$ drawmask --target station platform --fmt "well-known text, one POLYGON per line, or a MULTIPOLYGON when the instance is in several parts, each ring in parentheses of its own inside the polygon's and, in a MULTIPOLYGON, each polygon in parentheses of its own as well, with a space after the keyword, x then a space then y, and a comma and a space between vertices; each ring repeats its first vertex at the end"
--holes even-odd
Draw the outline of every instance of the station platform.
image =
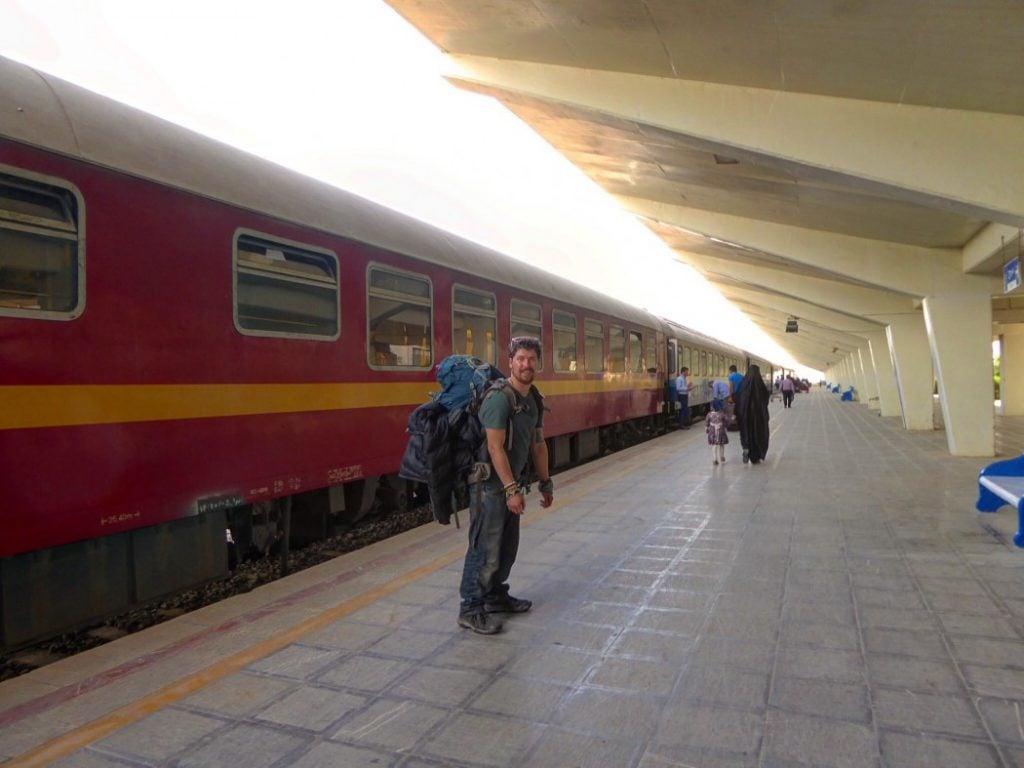
POLYGON ((433 524, 0 684, 0 762, 7 766, 286 766, 640 768, 752 766, 854 768, 897 766, 976 768, 1024 766, 1024 552, 1011 544, 1017 514, 1008 507, 993 515, 976 514, 977 473, 990 459, 951 457, 942 432, 907 433, 898 422, 816 388, 787 408, 771 403, 771 445, 766 463, 741 464, 738 435, 731 432, 726 464, 714 468, 701 424, 556 476, 556 504, 548 511, 530 497, 512 594, 534 600, 533 611, 505 618, 505 632, 480 636, 455 626, 465 531, 433 524))

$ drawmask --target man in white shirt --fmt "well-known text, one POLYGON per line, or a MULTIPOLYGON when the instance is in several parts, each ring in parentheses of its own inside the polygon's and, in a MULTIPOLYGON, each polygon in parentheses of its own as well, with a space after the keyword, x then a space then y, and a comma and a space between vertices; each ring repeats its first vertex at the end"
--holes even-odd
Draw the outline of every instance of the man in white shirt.
POLYGON ((689 379, 689 367, 682 367, 676 379, 676 388, 677 400, 680 406, 680 410, 678 416, 678 426, 682 429, 689 429, 690 425, 690 417, 688 401, 689 393, 695 386, 689 379))

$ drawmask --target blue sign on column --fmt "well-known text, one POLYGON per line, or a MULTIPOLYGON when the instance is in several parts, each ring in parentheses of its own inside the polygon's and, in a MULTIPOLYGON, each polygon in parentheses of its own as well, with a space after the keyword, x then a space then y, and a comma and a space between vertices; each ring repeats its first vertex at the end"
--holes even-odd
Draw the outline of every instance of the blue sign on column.
POLYGON ((1021 286, 1020 261, 1019 257, 1015 257, 1003 266, 1004 293, 1008 293, 1021 286))

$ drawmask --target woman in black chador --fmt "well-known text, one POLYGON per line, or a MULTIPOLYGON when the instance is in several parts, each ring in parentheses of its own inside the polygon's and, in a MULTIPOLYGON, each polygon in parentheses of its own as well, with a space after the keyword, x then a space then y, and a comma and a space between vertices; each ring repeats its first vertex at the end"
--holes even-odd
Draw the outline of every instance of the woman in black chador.
POLYGON ((739 418, 743 463, 752 462, 756 464, 765 458, 769 442, 769 416, 768 412, 769 392, 762 378, 759 366, 751 364, 741 383, 736 398, 737 414, 739 418))

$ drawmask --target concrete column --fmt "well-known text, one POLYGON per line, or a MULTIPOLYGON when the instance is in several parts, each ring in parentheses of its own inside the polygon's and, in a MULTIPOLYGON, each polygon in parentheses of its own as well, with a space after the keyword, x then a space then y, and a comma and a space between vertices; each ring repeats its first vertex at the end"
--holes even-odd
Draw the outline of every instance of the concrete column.
POLYGON ((862 402, 873 410, 878 411, 880 407, 876 374, 870 351, 870 347, 868 341, 864 340, 858 350, 864 381, 862 402))
POLYGON ((933 379, 932 364, 927 334, 922 313, 889 316, 886 333, 897 381, 897 387, 904 427, 909 430, 934 430, 933 402, 932 397, 933 379))
POLYGON ((851 352, 850 358, 856 398, 858 402, 865 402, 865 380, 863 368, 858 349, 851 352))
POLYGON ((880 414, 884 417, 897 417, 901 415, 899 396, 891 354, 884 329, 870 333, 868 339, 870 352, 876 375, 876 382, 879 395, 880 414))
POLYGON ((937 379, 949 450, 954 456, 994 456, 993 394, 991 352, 992 319, 990 295, 986 292, 964 290, 926 297, 923 304, 925 321, 937 379))
POLYGON ((1001 342, 1000 363, 1001 382, 1000 386, 1001 414, 1007 416, 1017 416, 1024 415, 1024 324, 1004 325, 999 336, 1001 342))

